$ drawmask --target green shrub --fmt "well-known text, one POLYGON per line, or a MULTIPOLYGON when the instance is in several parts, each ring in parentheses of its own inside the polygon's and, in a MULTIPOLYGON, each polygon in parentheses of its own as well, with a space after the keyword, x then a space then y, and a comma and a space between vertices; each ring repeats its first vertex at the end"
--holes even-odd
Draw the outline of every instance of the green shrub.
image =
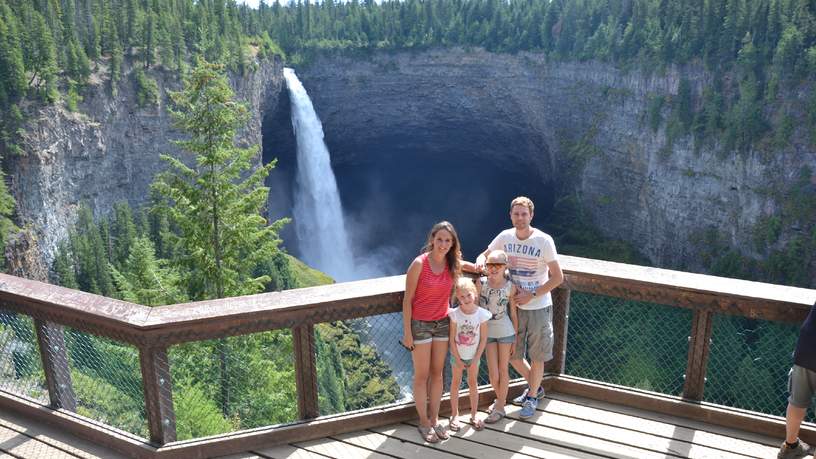
POLYGON ((77 401, 77 410, 78 414, 106 423, 123 430, 142 436, 147 438, 147 425, 144 413, 144 404, 141 393, 136 399, 119 388, 100 379, 72 368, 71 374, 72 382, 77 401))
POLYGON ((144 73, 143 69, 138 68, 133 72, 136 89, 137 102, 140 107, 153 106, 158 104, 159 90, 157 82, 152 78, 144 73))
POLYGON ((223 416, 216 403, 207 396, 200 386, 186 381, 174 382, 173 400, 176 419, 176 434, 178 440, 185 440, 235 431, 233 424, 223 416))
POLYGON ((69 84, 69 89, 65 99, 66 103, 66 107, 69 111, 74 112, 78 112, 78 103, 84 99, 79 94, 77 90, 77 85, 73 82, 69 84))
POLYGON ((768 216, 760 219, 760 221, 755 224, 753 231, 754 241, 756 249, 761 251, 766 249, 770 245, 776 243, 779 238, 782 227, 781 219, 777 216, 768 216))

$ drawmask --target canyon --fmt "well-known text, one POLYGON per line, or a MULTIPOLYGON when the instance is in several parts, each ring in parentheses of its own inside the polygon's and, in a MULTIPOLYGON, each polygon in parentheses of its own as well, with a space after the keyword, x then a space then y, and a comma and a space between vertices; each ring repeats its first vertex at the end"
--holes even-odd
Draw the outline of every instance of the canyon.
MULTIPOLYGON (((357 252, 397 260, 381 271, 401 272, 423 243, 426 232, 435 220, 450 219, 459 230, 466 259, 481 251, 499 229, 509 226, 506 206, 515 195, 529 195, 537 203, 535 222, 545 222, 558 199, 573 195, 605 236, 631 243, 655 266, 702 270, 695 241, 703 230, 714 229, 731 245, 751 255, 754 224, 761 219, 779 212, 782 205, 768 189, 783 187, 805 166, 816 171, 816 153, 797 131, 790 146, 770 156, 756 151, 723 154, 717 144, 695 149, 690 135, 667 143, 665 122, 654 132, 645 117, 652 98, 676 95, 681 78, 689 79, 695 104, 711 78, 701 68, 672 68, 649 73, 596 62, 553 62, 535 53, 497 54, 478 49, 452 49, 319 55, 296 69, 320 117, 357 252)), ((106 213, 116 201, 127 200, 135 207, 147 201, 153 175, 163 167, 159 154, 179 152, 171 140, 179 138, 165 109, 166 97, 157 107, 137 108, 135 90, 126 75, 115 99, 103 81, 87 89, 77 114, 55 107, 44 108, 30 123, 25 144, 26 155, 10 159, 10 179, 21 223, 33 231, 45 261, 52 260, 59 241, 65 239, 78 205, 85 201, 97 215, 106 213)), ((240 138, 242 144, 263 144, 257 161, 279 160, 269 179, 271 216, 291 215, 295 154, 288 96, 283 87, 283 62, 265 62, 248 75, 230 77, 238 99, 248 102, 253 116, 240 138)), ((180 88, 175 76, 153 71, 162 92, 180 88)), ((284 231, 285 246, 295 254, 299 251, 291 230, 284 231)), ((668 118, 670 109, 664 106, 662 118, 668 118)))

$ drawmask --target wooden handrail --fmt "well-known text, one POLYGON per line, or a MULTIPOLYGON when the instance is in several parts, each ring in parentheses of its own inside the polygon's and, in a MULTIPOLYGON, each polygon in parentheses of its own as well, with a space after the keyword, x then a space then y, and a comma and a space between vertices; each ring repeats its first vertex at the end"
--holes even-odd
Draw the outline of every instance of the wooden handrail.
MULTIPOLYGON (((142 344, 151 339, 169 339, 179 342, 241 334, 245 328, 250 331, 288 326, 290 321, 322 322, 372 315, 368 310, 379 305, 400 303, 404 285, 404 276, 397 276, 247 296, 157 307, 153 308, 7 275, 0 273, 0 306, 40 319, 52 321, 135 344, 142 344), (168 336, 175 334, 194 333, 187 339, 173 339, 168 336), (259 321, 264 324, 252 326, 259 321)), ((566 285, 573 290, 696 309, 703 309, 769 320, 796 322, 803 319, 816 298, 814 290, 631 265, 561 255, 560 259, 566 278, 566 285)), ((390 312, 398 309, 384 307, 390 312)))
POLYGON ((300 323, 317 323, 362 317, 400 310, 405 276, 398 276, 214 300, 154 307, 153 308, 0 273, 0 307, 24 314, 42 320, 56 323, 139 346, 167 345, 243 334, 279 328, 289 328, 300 323))
MULTIPOLYGON (((398 311, 393 305, 401 302, 404 285, 404 275, 239 297, 164 306, 149 307, 7 275, 0 273, 0 306, 35 318, 55 322, 138 345, 152 339, 168 339, 179 342, 241 334, 245 326, 248 331, 288 326, 289 321, 316 323, 398 311), (169 338, 173 333, 184 334, 192 332, 191 339, 169 338), (253 326, 258 320, 265 324, 253 326)), ((572 290, 695 309, 702 309, 775 321, 797 322, 803 319, 816 299, 816 290, 740 280, 561 255, 560 260, 566 276, 565 286, 572 290)))
POLYGON ((793 287, 663 269, 560 255, 559 259, 565 274, 566 284, 571 290, 694 309, 702 309, 717 312, 775 321, 792 322, 802 322, 816 299, 816 290, 793 287))
MULTIPOLYGON (((150 308, 145 306, 0 274, 0 307, 33 317, 36 322, 43 363, 53 408, 75 409, 64 346, 61 336, 61 324, 134 345, 139 348, 146 409, 151 440, 158 446, 175 441, 175 423, 167 348, 175 344, 284 328, 292 329, 295 347, 299 413, 302 420, 318 416, 313 324, 401 311, 405 276, 397 276, 279 292, 150 308)), ((566 283, 554 292, 555 359, 547 365, 548 379, 563 373, 567 342, 571 290, 693 309, 693 319, 689 326, 689 348, 683 399, 697 402, 702 400, 710 342, 713 314, 722 313, 775 321, 796 322, 803 320, 816 299, 816 290, 789 287, 567 256, 560 257, 566 283)), ((91 429, 93 439, 143 457, 184 456, 184 446, 158 447, 152 454, 149 448, 134 447, 132 439, 123 440, 104 431, 91 429)), ((48 416, 6 396, 0 396, 0 404, 6 403, 39 416, 48 416)), ((559 386, 576 391, 592 391, 589 385, 568 378, 559 386)), ((212 451, 233 448, 231 440, 212 440, 218 444, 212 451)), ((77 431, 88 437, 88 424, 76 421, 77 431)), ((68 426, 75 425, 63 415, 58 420, 68 426)), ((654 405, 661 409, 676 402, 661 402, 654 405)), ((410 415, 411 410, 399 409, 399 416, 410 415)), ((626 396, 633 401, 638 397, 637 393, 626 396)), ((278 438, 273 434, 265 432, 268 438, 278 438)))

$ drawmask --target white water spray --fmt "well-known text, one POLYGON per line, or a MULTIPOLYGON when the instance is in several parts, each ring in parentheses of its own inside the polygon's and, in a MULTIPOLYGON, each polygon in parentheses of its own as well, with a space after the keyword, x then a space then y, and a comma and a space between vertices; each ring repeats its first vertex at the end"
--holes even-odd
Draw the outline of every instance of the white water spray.
POLYGON ((292 68, 284 68, 284 75, 291 101, 291 118, 297 145, 297 165, 296 187, 294 195, 294 223, 302 257, 306 263, 328 274, 338 281, 346 281, 358 278, 355 272, 352 252, 344 221, 337 185, 331 166, 329 152, 324 141, 324 135, 321 122, 305 89, 292 68))

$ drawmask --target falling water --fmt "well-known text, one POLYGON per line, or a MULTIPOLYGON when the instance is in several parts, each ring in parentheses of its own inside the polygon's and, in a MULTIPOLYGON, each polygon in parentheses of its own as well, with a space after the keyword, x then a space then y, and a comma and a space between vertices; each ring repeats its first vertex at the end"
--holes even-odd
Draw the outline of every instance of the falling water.
POLYGON ((291 117, 297 145, 297 165, 296 188, 294 195, 294 222, 302 258, 308 264, 328 274, 339 281, 348 281, 356 278, 349 240, 346 230, 337 185, 331 166, 329 152, 324 141, 324 135, 321 122, 305 89, 292 68, 284 68, 284 75, 289 92, 292 106, 291 117))

